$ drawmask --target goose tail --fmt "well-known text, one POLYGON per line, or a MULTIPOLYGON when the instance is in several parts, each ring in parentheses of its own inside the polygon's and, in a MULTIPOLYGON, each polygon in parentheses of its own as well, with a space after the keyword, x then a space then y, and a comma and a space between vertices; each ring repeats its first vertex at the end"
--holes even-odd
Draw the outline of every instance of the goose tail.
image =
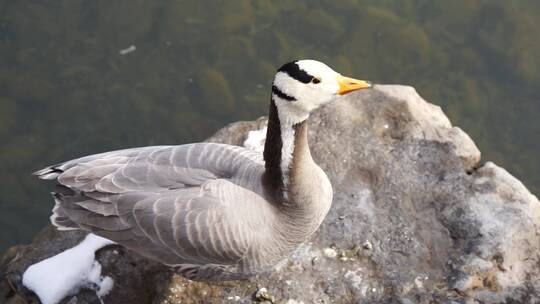
POLYGON ((62 205, 62 198, 65 196, 73 195, 74 191, 66 187, 58 185, 57 187, 57 192, 53 192, 51 193, 55 201, 55 205, 52 210, 52 215, 50 216, 50 220, 53 226, 55 226, 59 230, 75 230, 81 228, 77 224, 68 217, 68 215, 62 205))
POLYGON ((55 165, 47 167, 43 169, 33 172, 32 175, 34 175, 41 179, 48 180, 56 179, 60 174, 64 172, 64 170, 60 169, 61 164, 57 165, 55 165))

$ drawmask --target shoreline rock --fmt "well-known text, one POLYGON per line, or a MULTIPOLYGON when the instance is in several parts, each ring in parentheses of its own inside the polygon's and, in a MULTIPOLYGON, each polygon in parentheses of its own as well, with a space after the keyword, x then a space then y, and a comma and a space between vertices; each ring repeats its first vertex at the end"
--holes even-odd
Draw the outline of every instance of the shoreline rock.
MULTIPOLYGON (((423 100, 412 87, 392 85, 376 85, 374 89, 350 94, 346 99, 323 108, 311 117, 309 123, 310 147, 314 158, 330 178, 335 192, 334 204, 318 232, 272 272, 244 281, 209 284, 192 282, 173 274, 164 267, 116 245, 99 250, 97 257, 103 267, 103 273, 120 283, 104 299, 105 303, 247 303, 254 301, 288 303, 329 303, 333 302, 370 303, 509 303, 540 303, 540 202, 519 181, 505 170, 490 162, 480 165, 480 152, 466 133, 451 124, 440 108, 423 100)), ((32 303, 36 299, 20 284, 20 275, 31 264, 72 246, 84 236, 84 232, 58 232, 48 227, 29 245, 15 247, 3 263, 2 297, 9 303, 21 303, 21 297, 32 303)), ((261 128, 266 120, 262 118, 252 122, 237 122, 224 127, 207 141, 241 145, 249 131, 261 128)), ((98 303, 83 292, 63 301, 73 303, 98 303)))

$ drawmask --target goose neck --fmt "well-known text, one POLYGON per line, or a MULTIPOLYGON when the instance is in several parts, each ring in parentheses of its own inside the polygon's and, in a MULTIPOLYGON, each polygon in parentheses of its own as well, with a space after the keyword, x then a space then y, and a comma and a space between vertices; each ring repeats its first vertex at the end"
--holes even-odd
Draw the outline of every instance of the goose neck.
POLYGON ((309 171, 308 167, 313 164, 308 144, 307 133, 307 116, 302 119, 297 118, 293 119, 279 112, 274 101, 272 101, 270 107, 267 135, 264 152, 264 157, 266 170, 265 174, 266 184, 269 184, 271 192, 279 194, 281 201, 286 202, 291 200, 288 195, 291 191, 293 186, 292 179, 300 173, 307 174, 309 171))

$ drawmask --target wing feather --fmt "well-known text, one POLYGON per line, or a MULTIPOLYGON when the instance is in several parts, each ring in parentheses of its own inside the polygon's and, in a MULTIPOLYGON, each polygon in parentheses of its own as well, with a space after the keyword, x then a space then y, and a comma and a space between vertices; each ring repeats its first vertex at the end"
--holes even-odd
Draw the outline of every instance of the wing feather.
POLYGON ((220 144, 203 143, 179 146, 161 146, 130 149, 93 155, 46 168, 35 173, 44 178, 56 177, 60 184, 72 190, 72 194, 58 195, 59 207, 55 207, 64 221, 69 221, 70 227, 74 225, 89 230, 133 249, 142 254, 170 265, 188 264, 195 265, 215 264, 220 265, 232 265, 244 257, 251 243, 258 237, 253 228, 258 226, 249 215, 269 206, 262 197, 260 180, 264 167, 261 154, 238 147, 220 144))

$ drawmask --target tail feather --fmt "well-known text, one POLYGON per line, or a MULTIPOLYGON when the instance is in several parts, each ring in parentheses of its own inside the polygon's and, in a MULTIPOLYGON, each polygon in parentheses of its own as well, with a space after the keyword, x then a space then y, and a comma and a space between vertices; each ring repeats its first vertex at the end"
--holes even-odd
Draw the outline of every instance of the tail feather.
POLYGON ((60 169, 61 164, 57 165, 55 165, 47 167, 43 169, 33 172, 32 175, 34 175, 41 179, 48 180, 56 179, 58 176, 64 172, 64 170, 60 169))
POLYGON ((132 228, 117 215, 116 209, 114 204, 106 201, 97 201, 84 192, 72 189, 62 185, 57 185, 53 196, 55 200, 55 204, 51 218, 51 222, 57 227, 62 230, 77 229, 117 231, 122 231, 132 228))
POLYGON ((53 207, 52 214, 50 218, 51 223, 59 230, 71 230, 80 229, 78 225, 69 218, 61 205, 61 201, 58 193, 52 193, 55 201, 55 206, 53 207))

